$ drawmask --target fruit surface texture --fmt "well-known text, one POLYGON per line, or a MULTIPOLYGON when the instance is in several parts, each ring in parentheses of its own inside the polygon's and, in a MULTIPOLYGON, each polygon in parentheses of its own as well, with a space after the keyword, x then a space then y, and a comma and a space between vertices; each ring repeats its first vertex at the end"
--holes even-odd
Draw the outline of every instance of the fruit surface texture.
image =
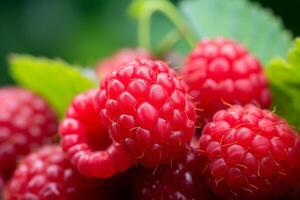
POLYGON ((98 89, 93 89, 76 96, 71 104, 63 121, 60 126, 60 134, 62 138, 61 145, 71 162, 78 170, 82 175, 89 177, 108 178, 119 172, 126 170, 133 164, 132 159, 124 152, 120 146, 111 140, 106 128, 104 128, 97 112, 95 101, 98 93, 98 89))
POLYGON ((204 164, 201 170, 202 174, 206 179, 208 184, 217 194, 225 199, 270 199, 280 197, 293 189, 300 179, 299 173, 300 159, 300 140, 297 134, 286 122, 271 111, 261 109, 253 105, 239 106, 235 105, 225 110, 220 110, 214 115, 213 120, 204 127, 199 142, 199 154, 204 164))
POLYGON ((31 154, 25 158, 15 172, 6 190, 7 200, 22 200, 26 199, 35 200, 80 200, 84 199, 99 200, 109 200, 106 186, 104 182, 100 180, 84 178, 73 168, 63 153, 62 149, 58 146, 46 146, 31 154))
POLYGON ((195 112, 193 104, 188 98, 186 94, 186 86, 183 81, 179 80, 175 72, 164 62, 144 59, 131 62, 110 74, 106 79, 102 81, 98 98, 99 112, 102 121, 107 128, 113 140, 118 143, 139 163, 149 166, 155 166, 162 163, 169 163, 173 160, 182 155, 194 133, 195 125, 195 112))
POLYGON ((5 87, 0 89, 0 173, 7 180, 15 168, 19 158, 28 154, 32 150, 37 147, 51 142, 57 131, 57 120, 56 115, 54 112, 45 101, 45 100, 29 91, 21 88, 13 87, 5 87))
POLYGON ((167 165, 161 166, 156 169, 142 168, 142 167, 137 170, 133 185, 134 200, 156 200, 160 199, 169 200, 212 200, 214 199, 205 185, 202 181, 197 174, 199 167, 199 160, 196 155, 192 150, 191 152, 187 153, 184 157, 172 165, 167 165))
POLYGON ((234 41, 223 38, 217 38, 213 39, 207 39, 200 41, 188 56, 185 64, 182 70, 182 75, 189 88, 189 93, 192 97, 197 107, 198 125, 201 126, 211 119, 214 113, 219 110, 226 108, 228 104, 232 105, 237 104, 245 105, 251 103, 259 106, 262 108, 269 108, 271 101, 271 96, 269 91, 266 77, 263 72, 260 62, 242 46, 234 41))

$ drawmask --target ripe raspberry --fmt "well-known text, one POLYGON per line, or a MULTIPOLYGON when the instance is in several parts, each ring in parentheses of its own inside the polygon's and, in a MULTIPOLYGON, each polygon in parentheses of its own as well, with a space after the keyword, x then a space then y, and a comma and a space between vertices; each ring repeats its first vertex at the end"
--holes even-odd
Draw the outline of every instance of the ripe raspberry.
POLYGON ((121 146, 111 141, 107 130, 101 124, 95 105, 96 96, 98 93, 98 89, 93 89, 75 97, 67 112, 66 117, 63 121, 60 127, 60 134, 62 138, 61 146, 66 153, 71 162, 78 170, 82 174, 89 177, 107 178, 110 177, 116 173, 126 170, 134 163, 123 151, 121 146))
POLYGON ((139 200, 156 200, 160 199, 169 200, 210 200, 214 199, 210 193, 204 185, 204 184, 197 174, 199 166, 199 161, 194 152, 188 152, 185 157, 176 163, 171 166, 162 166, 158 167, 155 171, 152 169, 141 168, 137 176, 134 180, 133 189, 134 199, 139 200))
POLYGON ((199 142, 199 147, 202 159, 206 164, 202 171, 212 189, 219 195, 231 199, 272 199, 283 195, 292 190, 296 183, 300 181, 300 139, 296 132, 282 119, 272 112, 258 108, 253 105, 247 105, 244 107, 235 105, 226 110, 220 110, 214 115, 213 120, 204 127, 199 142))
POLYGON ((19 158, 29 153, 34 148, 46 143, 49 143, 57 130, 57 119, 55 114, 44 100, 31 92, 24 89, 13 87, 0 88, 0 164, 0 172, 6 180, 10 176, 14 169, 19 158))
POLYGON ((102 122, 109 128, 109 132, 113 140, 122 145, 129 154, 138 162, 148 166, 155 166, 160 163, 169 163, 174 159, 181 156, 194 133, 195 121, 195 112, 192 104, 187 97, 183 82, 178 79, 174 71, 165 63, 161 61, 143 60, 136 60, 115 71, 111 74, 102 82, 98 100, 102 122))
POLYGON ((153 57, 152 56, 147 50, 138 48, 139 49, 129 48, 123 48, 116 52, 110 57, 106 58, 102 60, 97 64, 96 71, 100 78, 101 79, 105 78, 106 76, 123 65, 136 59, 150 59, 153 57))
POLYGON ((183 77, 189 88, 189 93, 193 98, 197 107, 198 112, 197 113, 199 126, 202 126, 205 122, 210 121, 214 113, 219 110, 226 108, 226 104, 238 104, 245 105, 250 103, 253 104, 258 105, 263 108, 268 108, 271 102, 270 92, 267 85, 267 80, 262 70, 261 65, 258 60, 239 44, 230 40, 222 38, 217 38, 210 40, 202 40, 197 46, 188 56, 187 60, 183 68, 182 73, 183 77))
POLYGON ((7 200, 19 200, 23 199, 38 200, 76 200, 89 199, 96 200, 109 199, 105 181, 92 179, 87 179, 81 176, 71 165, 65 158, 63 152, 59 146, 46 146, 31 154, 23 160, 15 172, 7 188, 6 192, 7 200))

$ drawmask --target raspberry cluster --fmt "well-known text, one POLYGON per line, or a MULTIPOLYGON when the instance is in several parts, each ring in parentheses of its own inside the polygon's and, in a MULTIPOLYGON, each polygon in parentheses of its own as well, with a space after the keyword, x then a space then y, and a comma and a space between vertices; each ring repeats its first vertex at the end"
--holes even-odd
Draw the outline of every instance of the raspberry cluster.
POLYGON ((182 69, 178 75, 165 61, 152 60, 150 54, 141 49, 124 49, 101 63, 102 80, 99 87, 77 94, 70 104, 59 126, 60 144, 48 145, 56 131, 57 121, 55 114, 43 99, 24 89, 18 88, 0 88, 0 194, 3 186, 5 200, 117 200, 121 199, 150 200, 262 200, 281 199, 294 200, 300 198, 300 136, 287 122, 272 111, 266 110, 270 105, 271 98, 266 77, 258 60, 239 44, 231 40, 220 38, 200 41, 188 56, 182 69))

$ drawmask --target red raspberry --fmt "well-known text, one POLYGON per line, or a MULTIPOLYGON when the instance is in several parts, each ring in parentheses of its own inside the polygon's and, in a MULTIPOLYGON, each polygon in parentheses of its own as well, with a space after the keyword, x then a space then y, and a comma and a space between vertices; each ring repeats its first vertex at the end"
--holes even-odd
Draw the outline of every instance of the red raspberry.
POLYGON ((193 51, 189 54, 186 62, 183 68, 182 73, 184 79, 189 87, 189 93, 193 98, 197 107, 198 112, 197 113, 199 126, 202 126, 206 121, 210 121, 214 113, 219 110, 226 108, 226 104, 238 104, 245 105, 251 103, 258 105, 263 108, 268 108, 271 102, 270 92, 267 85, 267 80, 263 72, 261 65, 258 60, 239 44, 230 40, 222 38, 218 38, 210 40, 202 40, 193 51))
POLYGON ((13 87, 0 88, 0 164, 0 172, 6 180, 15 169, 18 158, 28 154, 32 149, 46 143, 49 143, 57 130, 57 119, 55 113, 51 110, 49 106, 42 98, 37 96, 31 92, 24 89, 13 87))
POLYGON ((100 111, 100 116, 102 120, 109 129, 109 133, 114 141, 122 145, 129 154, 138 162, 148 166, 155 166, 160 163, 169 163, 174 159, 181 156, 194 133, 195 121, 195 112, 192 104, 187 97, 183 81, 180 81, 174 71, 165 63, 161 61, 143 60, 136 60, 115 71, 102 82, 98 100, 100 111))
POLYGON ((110 177, 116 173, 126 170, 134 163, 123 151, 121 146, 110 140, 107 130, 101 124, 95 105, 96 96, 99 90, 93 89, 75 97, 67 112, 66 117, 63 121, 60 127, 60 134, 62 138, 61 144, 71 162, 78 170, 82 174, 86 176, 105 178, 110 177))
POLYGON ((191 151, 192 152, 187 153, 185 157, 176 163, 171 166, 159 166, 156 170, 144 168, 141 168, 137 176, 134 180, 133 188, 133 192, 135 196, 134 200, 156 200, 160 199, 169 200, 210 200, 214 199, 210 193, 204 185, 201 179, 197 176, 197 172, 199 168, 199 161, 195 153, 191 151))
POLYGON ((80 200, 84 199, 95 200, 109 199, 105 181, 93 179, 87 179, 81 176, 71 165, 65 158, 63 152, 59 146, 46 146, 31 154, 23 160, 15 172, 7 188, 6 192, 7 200, 21 200, 25 199, 36 200, 80 200))
POLYGON ((123 48, 116 52, 110 57, 106 58, 102 60, 97 64, 96 71, 100 78, 101 79, 105 78, 106 76, 123 65, 136 59, 150 59, 153 57, 152 56, 147 50, 138 48, 139 49, 129 48, 123 48))
POLYGON ((244 107, 236 105, 226 110, 220 110, 214 115, 213 120, 204 127, 199 142, 199 149, 203 160, 206 164, 202 171, 212 189, 219 195, 231 199, 272 199, 284 195, 290 190, 294 188, 296 183, 300 181, 300 139, 296 132, 282 119, 272 112, 258 108, 253 105, 248 105, 244 107))

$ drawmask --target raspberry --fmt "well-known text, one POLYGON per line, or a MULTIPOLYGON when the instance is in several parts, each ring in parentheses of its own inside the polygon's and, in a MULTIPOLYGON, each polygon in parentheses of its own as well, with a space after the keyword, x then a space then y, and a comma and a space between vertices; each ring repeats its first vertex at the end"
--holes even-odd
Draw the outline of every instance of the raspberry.
POLYGON ((105 181, 100 180, 83 178, 71 165, 65 158, 62 149, 58 146, 46 146, 31 154, 23 160, 15 172, 7 188, 6 192, 7 200, 19 200, 23 199, 38 200, 77 200, 88 199, 97 200, 102 199, 107 200, 109 196, 107 190, 105 181))
POLYGON ((0 89, 0 164, 0 173, 7 180, 15 168, 18 158, 28 154, 32 149, 43 144, 50 142, 57 129, 57 119, 55 114, 44 100, 27 90, 15 87, 5 87, 0 89))
POLYGON ((147 50, 138 48, 139 49, 129 48, 123 48, 116 52, 110 57, 106 58, 102 60, 97 64, 96 71, 97 73, 100 77, 101 80, 113 71, 117 69, 121 66, 136 59, 150 59, 153 57, 152 56, 147 50))
POLYGON ((171 166, 162 166, 158 167, 154 172, 153 169, 141 168, 137 176, 134 180, 133 189, 136 200, 155 200, 159 199, 170 200, 210 200, 214 199, 210 193, 207 189, 202 181, 197 175, 197 171, 199 167, 199 161, 195 153, 191 151, 192 152, 187 153, 185 157, 176 163, 171 166))
POLYGON ((300 174, 299 170, 300 164, 300 139, 296 132, 282 119, 272 112, 258 108, 252 105, 241 106, 237 105, 225 110, 220 110, 213 116, 213 120, 204 127, 199 142, 199 149, 203 162, 206 163, 201 170, 210 186, 219 196, 231 199, 272 199, 284 195, 290 190, 294 188, 296 183, 300 181, 300 174))
POLYGON ((63 121, 60 127, 60 134, 62 138, 61 144, 71 162, 78 170, 82 174, 89 177, 108 178, 119 172, 126 170, 134 163, 123 151, 121 146, 110 140, 109 135, 106 128, 103 127, 97 112, 95 102, 98 91, 97 89, 93 89, 75 97, 67 112, 66 117, 63 121))
POLYGON ((195 123, 195 112, 192 104, 187 97, 184 82, 179 80, 173 70, 165 63, 161 61, 143 60, 136 60, 115 71, 106 78, 101 84, 98 101, 100 110, 100 116, 105 125, 108 129, 113 140, 118 143, 139 163, 149 166, 155 166, 160 163, 169 163, 173 160, 181 156, 194 133, 195 123))
POLYGON ((189 54, 186 62, 182 70, 183 77, 189 88, 189 93, 193 98, 197 107, 198 125, 202 126, 205 122, 210 121, 214 113, 219 110, 226 108, 226 104, 242 104, 240 105, 253 104, 258 105, 263 108, 268 108, 271 102, 270 92, 267 85, 267 80, 262 70, 261 65, 258 60, 239 44, 230 40, 222 38, 215 38, 217 39, 205 40, 199 42, 196 48, 189 54))

